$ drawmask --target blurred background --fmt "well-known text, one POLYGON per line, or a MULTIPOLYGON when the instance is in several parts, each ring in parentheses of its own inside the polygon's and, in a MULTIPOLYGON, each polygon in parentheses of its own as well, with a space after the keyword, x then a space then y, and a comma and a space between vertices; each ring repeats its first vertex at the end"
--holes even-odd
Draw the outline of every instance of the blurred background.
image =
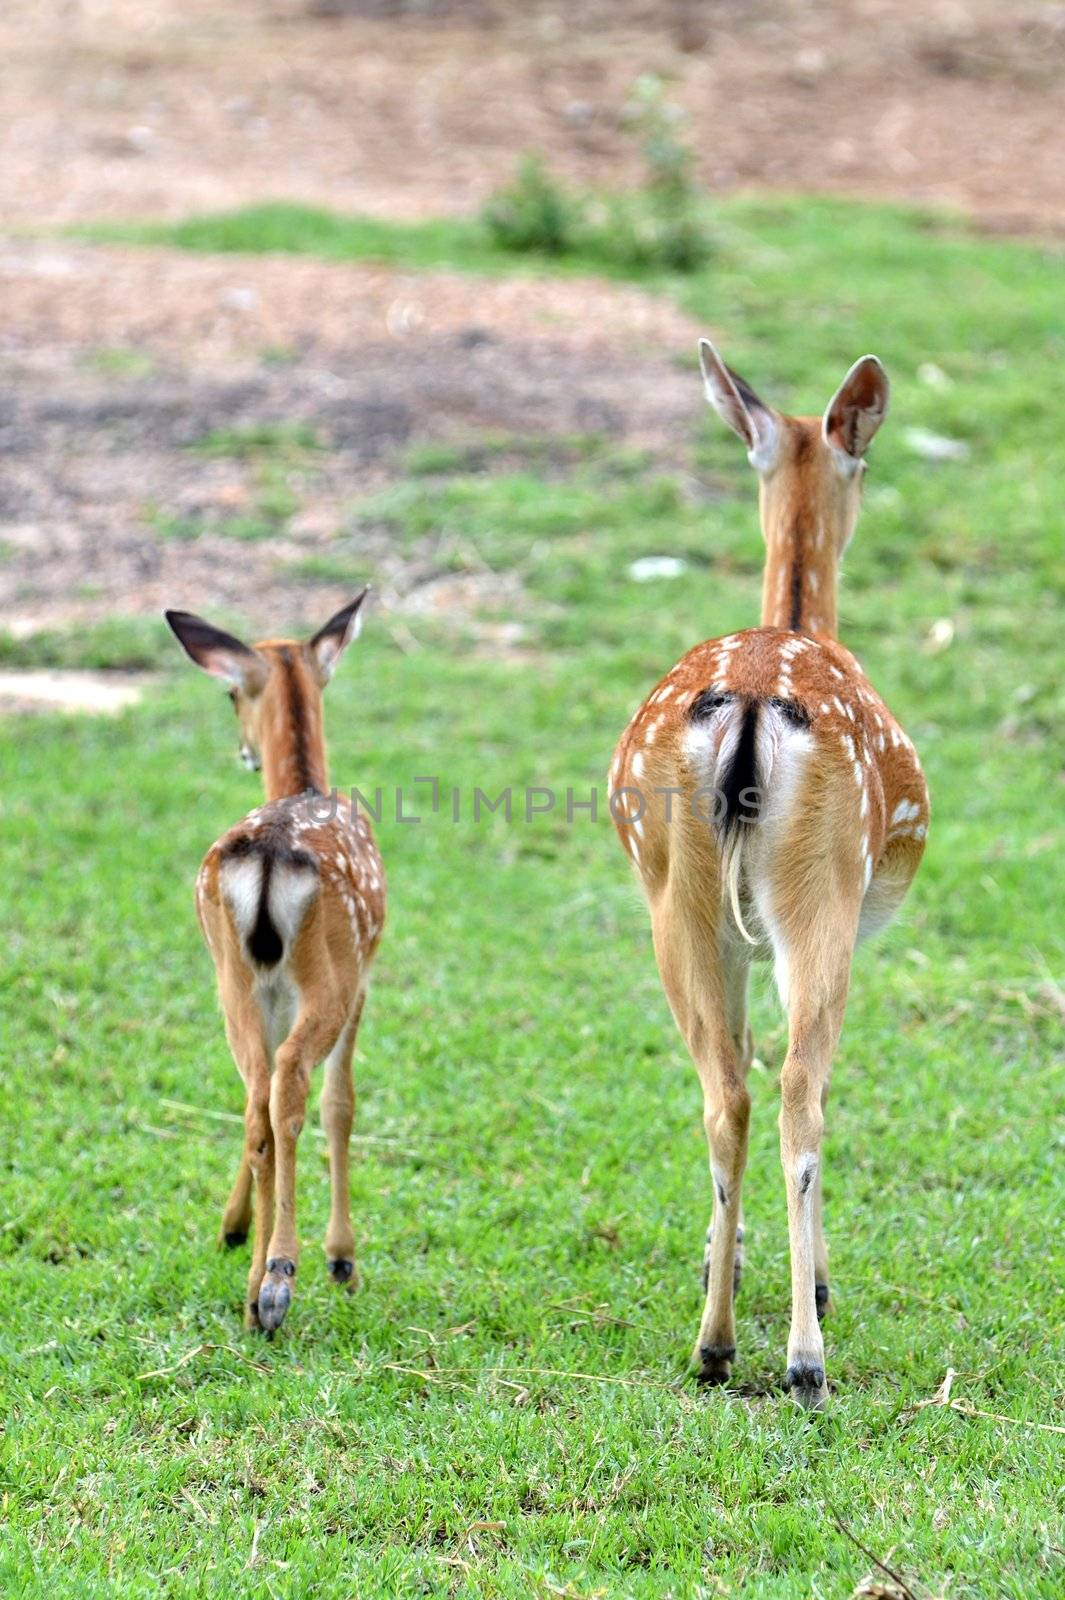
MULTIPOLYGON (((678 366, 706 325, 728 344, 729 282, 757 265, 742 249, 743 212, 726 209, 731 195, 810 193, 951 207, 985 234, 1055 234, 1065 218, 1065 6, 1001 0, 593 0, 568 5, 369 0, 50 0, 4 7, 0 22, 0 335, 3 558, 0 562, 0 655, 10 664, 151 665, 155 651, 134 620, 177 600, 265 617, 314 615, 346 594, 347 576, 329 568, 339 531, 352 536, 351 501, 396 482, 416 445, 466 446, 474 435, 604 439, 685 461, 699 394, 678 366), (633 285, 672 274, 682 292, 652 297, 633 285)), ((346 551, 384 587, 391 611, 470 619, 494 584, 485 570, 439 573, 439 551, 412 563, 369 517, 346 551)), ((849 227, 838 211, 823 223, 821 260, 849 227)))

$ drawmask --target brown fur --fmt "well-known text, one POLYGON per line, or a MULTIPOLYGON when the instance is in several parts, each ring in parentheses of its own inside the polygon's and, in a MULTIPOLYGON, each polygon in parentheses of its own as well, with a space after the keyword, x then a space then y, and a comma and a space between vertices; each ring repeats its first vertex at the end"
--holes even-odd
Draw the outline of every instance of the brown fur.
MULTIPOLYGON (((354 1272, 354 1238, 350 1217, 348 1148, 355 1107, 351 1063, 369 972, 385 920, 385 876, 368 821, 342 796, 327 799, 328 776, 321 710, 322 687, 349 635, 334 629, 335 652, 319 658, 313 641, 269 640, 248 651, 236 641, 213 643, 208 625, 172 612, 171 624, 198 664, 230 681, 245 750, 262 761, 266 802, 221 836, 206 854, 196 882, 197 915, 215 966, 227 1037, 246 1089, 245 1147, 221 1226, 224 1243, 242 1243, 255 1219, 255 1237, 248 1279, 246 1322, 273 1332, 286 1313, 299 1256, 295 1200, 296 1151, 313 1067, 327 1061, 320 1108, 330 1159, 331 1211, 324 1243, 331 1274, 346 1283, 354 1272), (270 964, 254 960, 248 929, 263 899, 255 890, 269 859, 269 897, 292 923, 282 957, 270 964), (246 873, 251 895, 239 917, 229 872, 246 873)), ((286 931, 275 916, 270 924, 277 939, 286 931)))
MULTIPOLYGON (((667 998, 700 1075, 716 1199, 706 1260, 707 1298, 694 1358, 703 1380, 725 1381, 735 1352, 734 1291, 742 1258, 741 1190, 750 1104, 745 1081, 752 1054, 746 1003, 748 964, 753 957, 775 959, 790 1041, 781 1076, 781 1151, 787 1189, 793 1284, 788 1380, 800 1403, 818 1405, 825 1399, 824 1352, 818 1319, 827 1297, 828 1265, 821 1223, 820 1149, 830 1066, 842 1022, 860 920, 886 920, 902 899, 923 852, 928 819, 927 791, 916 752, 850 653, 835 639, 837 567, 859 511, 860 466, 839 456, 831 432, 835 419, 789 418, 764 408, 745 384, 734 394, 717 369, 712 401, 749 446, 759 425, 770 442, 761 475, 760 510, 767 547, 761 627, 695 646, 659 683, 633 717, 618 743, 610 776, 616 825, 649 904, 656 957, 667 998), (700 794, 746 708, 756 708, 765 740, 776 739, 764 815, 729 844, 698 814, 700 794), (693 731, 692 707, 707 690, 723 705, 693 731), (800 572, 798 616, 794 615, 796 569, 800 572)), ((845 425, 867 444, 887 401, 869 425, 866 376, 859 368, 860 384, 837 395, 845 425)))

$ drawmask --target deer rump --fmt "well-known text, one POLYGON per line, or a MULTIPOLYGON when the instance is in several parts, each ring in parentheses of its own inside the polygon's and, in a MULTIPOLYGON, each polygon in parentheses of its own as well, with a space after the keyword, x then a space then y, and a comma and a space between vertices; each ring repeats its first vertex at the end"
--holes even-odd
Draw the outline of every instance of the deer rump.
POLYGON ((690 710, 686 750, 702 789, 712 791, 710 819, 720 850, 722 892, 727 895, 737 929, 751 945, 760 943, 746 928, 740 902, 741 879, 745 868, 745 847, 755 834, 784 817, 806 755, 813 748, 809 715, 799 701, 708 690, 696 698, 690 710))
POLYGON ((320 887, 318 860, 309 852, 268 836, 239 835, 226 846, 220 866, 220 889, 230 908, 246 956, 255 968, 274 968, 284 960, 320 887))

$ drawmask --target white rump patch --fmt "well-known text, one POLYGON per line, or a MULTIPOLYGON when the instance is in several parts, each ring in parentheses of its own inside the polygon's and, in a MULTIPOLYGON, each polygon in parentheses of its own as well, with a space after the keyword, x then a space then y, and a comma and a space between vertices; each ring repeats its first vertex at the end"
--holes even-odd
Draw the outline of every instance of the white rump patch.
MULTIPOLYGON (((268 912, 287 952, 299 929, 310 904, 318 894, 319 878, 315 869, 275 860, 271 870, 268 899, 268 912)), ((229 904, 242 940, 247 940, 257 920, 264 865, 263 858, 257 855, 223 861, 219 870, 221 892, 229 904)))

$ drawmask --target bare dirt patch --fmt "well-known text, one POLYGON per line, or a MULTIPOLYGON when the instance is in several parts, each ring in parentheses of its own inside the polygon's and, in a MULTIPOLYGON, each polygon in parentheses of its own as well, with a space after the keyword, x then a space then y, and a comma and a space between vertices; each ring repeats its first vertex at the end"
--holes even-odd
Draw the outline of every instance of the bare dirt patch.
POLYGON ((480 570, 473 555, 461 574, 442 569, 438 549, 398 550, 387 527, 351 519, 352 504, 395 479, 412 447, 495 437, 500 465, 521 460, 536 440, 555 441, 554 452, 535 451, 537 472, 563 466, 575 437, 646 447, 666 461, 682 454, 700 408, 692 368, 696 329, 677 309, 635 290, 590 280, 487 280, 289 259, 233 259, 16 240, 0 247, 0 287, 12 324, 0 354, 0 523, 0 619, 16 635, 178 606, 213 607, 261 619, 313 620, 372 572, 385 585, 387 604, 399 613, 467 618, 493 600, 518 605, 511 578, 480 570), (265 449, 226 450, 226 437, 266 441, 265 449))
POLYGON ((176 216, 268 198, 301 199, 340 209, 407 217, 472 211, 512 171, 518 154, 536 146, 573 180, 613 187, 635 181, 639 162, 623 116, 630 85, 639 73, 658 73, 689 114, 700 179, 713 191, 770 186, 951 203, 1011 226, 1061 224, 1065 217, 1061 129, 1065 120, 1065 6, 1038 0, 584 0, 569 5, 511 0, 419 4, 394 0, 45 0, 0 11, 0 215, 30 226, 111 216, 176 216))
POLYGON ((144 680, 135 680, 130 676, 99 672, 37 670, 33 671, 0 671, 0 715, 19 714, 57 710, 85 714, 114 714, 139 702, 144 680))

